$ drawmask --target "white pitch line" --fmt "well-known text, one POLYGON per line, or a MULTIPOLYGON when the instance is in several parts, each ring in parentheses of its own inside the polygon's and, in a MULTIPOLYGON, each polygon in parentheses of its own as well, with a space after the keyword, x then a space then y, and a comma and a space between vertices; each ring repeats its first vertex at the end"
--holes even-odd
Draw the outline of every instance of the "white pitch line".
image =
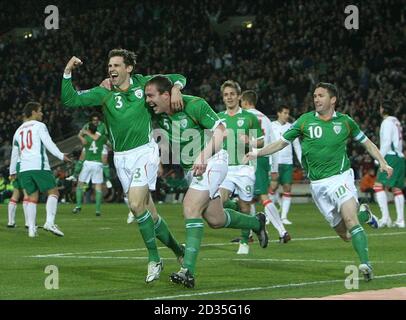
MULTIPOLYGON (((227 290, 203 292, 177 295, 145 298, 144 300, 153 300, 172 299, 189 297, 204 296, 220 294, 225 294, 242 292, 257 291, 261 291, 275 289, 295 287, 302 287, 314 285, 319 285, 335 283, 341 282, 345 283, 343 279, 338 280, 327 280, 308 282, 296 283, 273 285, 274 286, 258 287, 244 288, 227 290)), ((397 274, 390 274, 378 276, 375 276, 374 279, 380 279, 398 277, 402 277, 406 276, 406 273, 401 273, 397 274)))
MULTIPOLYGON (((320 263, 337 263, 356 264, 356 260, 331 260, 309 259, 286 259, 264 258, 251 258, 247 257, 247 258, 202 258, 202 260, 207 261, 212 261, 216 262, 220 261, 253 262, 285 262, 320 263)), ((146 260, 149 258, 146 256, 105 256, 73 255, 61 255, 57 256, 53 256, 52 258, 61 258, 68 259, 66 258, 79 259, 114 259, 121 260, 119 259, 128 260, 146 260)), ((372 259, 371 264, 406 264, 406 261, 373 261, 372 259)), ((163 260, 176 260, 176 258, 172 257, 164 257, 163 260)), ((34 256, 37 258, 48 258, 50 257, 38 256, 34 256)))
MULTIPOLYGON (((135 248, 133 249, 126 249, 108 250, 104 250, 85 252, 63 253, 47 254, 43 255, 27 256, 33 258, 39 258, 56 257, 68 255, 87 254, 111 253, 122 252, 127 252, 146 251, 146 248, 135 248)), ((324 236, 320 237, 298 238, 291 239, 292 242, 301 241, 313 241, 322 240, 335 239, 340 238, 337 236, 324 236)), ((406 234, 406 232, 390 232, 392 233, 370 234, 369 233, 368 237, 375 237, 386 236, 399 235, 406 234)), ((228 242, 226 243, 218 243, 204 244, 200 247, 222 246, 235 245, 235 243, 228 242)), ((159 250, 168 249, 167 247, 158 247, 159 250)), ((277 240, 270 242, 278 242, 277 240)))

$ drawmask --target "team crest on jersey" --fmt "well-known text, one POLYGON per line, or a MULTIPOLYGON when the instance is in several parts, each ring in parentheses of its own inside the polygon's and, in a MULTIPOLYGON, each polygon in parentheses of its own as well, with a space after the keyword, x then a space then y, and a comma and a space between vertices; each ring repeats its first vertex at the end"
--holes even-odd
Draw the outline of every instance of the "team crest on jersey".
POLYGON ((138 89, 134 91, 135 96, 140 99, 143 97, 143 91, 142 89, 138 89))
POLYGON ((182 119, 181 121, 180 119, 180 124, 181 128, 185 129, 187 127, 188 123, 187 119, 182 119))
POLYGON ((237 126, 240 127, 242 127, 244 123, 244 119, 239 119, 237 122, 237 126))
POLYGON ((333 129, 336 134, 339 134, 341 132, 342 128, 342 126, 340 125, 334 125, 333 129))

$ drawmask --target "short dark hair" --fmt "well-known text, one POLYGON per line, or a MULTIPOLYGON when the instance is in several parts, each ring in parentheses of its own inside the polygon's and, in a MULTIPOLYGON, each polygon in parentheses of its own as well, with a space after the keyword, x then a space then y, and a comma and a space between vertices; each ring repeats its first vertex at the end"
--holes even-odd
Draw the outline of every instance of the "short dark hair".
POLYGON ((93 123, 90 123, 89 126, 89 131, 93 134, 95 134, 97 130, 97 126, 93 123))
POLYGON ((289 106, 285 104, 282 104, 278 106, 277 109, 277 113, 279 113, 283 111, 285 109, 289 110, 290 112, 290 108, 289 106))
POLYGON ((319 88, 323 88, 327 90, 329 94, 330 97, 336 97, 336 101, 335 106, 338 106, 339 102, 339 94, 337 86, 331 83, 321 82, 320 82, 316 84, 315 89, 319 88))
POLYGON ((256 92, 253 90, 247 90, 243 92, 242 91, 242 95, 241 99, 246 101, 252 105, 256 106, 258 100, 258 96, 256 92))
POLYGON ((165 92, 167 92, 171 93, 171 90, 173 86, 171 80, 166 77, 161 75, 156 75, 158 76, 155 76, 146 82, 145 87, 145 88, 150 85, 155 85, 159 93, 162 94, 165 92))
POLYGON ((395 107, 395 106, 392 100, 388 99, 384 99, 381 103, 381 106, 383 110, 383 113, 387 115, 392 116, 394 115, 395 107))
POLYGON ((33 111, 38 112, 38 110, 42 107, 40 103, 36 102, 28 102, 24 107, 23 111, 23 115, 27 118, 31 117, 33 111))
POLYGON ((132 51, 131 51, 124 49, 113 49, 109 52, 108 56, 108 60, 110 60, 110 58, 117 56, 123 57, 124 64, 127 66, 131 66, 135 67, 137 55, 132 51))
POLYGON ((99 112, 95 111, 97 112, 92 112, 90 116, 90 120, 91 120, 95 117, 96 117, 100 120, 102 120, 102 116, 99 112))

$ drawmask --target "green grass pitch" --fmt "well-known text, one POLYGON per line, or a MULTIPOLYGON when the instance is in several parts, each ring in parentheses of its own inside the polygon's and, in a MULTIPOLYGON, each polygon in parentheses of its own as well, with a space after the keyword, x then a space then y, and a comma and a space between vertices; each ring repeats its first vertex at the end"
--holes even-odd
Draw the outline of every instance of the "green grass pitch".
MULTIPOLYGON (((57 222, 66 237, 60 238, 39 228, 39 238, 29 239, 23 224, 22 209, 20 203, 17 212, 17 229, 7 229, 7 205, 0 205, 0 299, 270 299, 316 297, 349 292, 344 285, 346 277, 345 268, 349 265, 358 265, 358 260, 351 244, 338 239, 335 234, 312 204, 293 204, 288 218, 295 223, 287 228, 294 239, 287 244, 279 244, 277 232, 272 226, 268 226, 271 241, 267 249, 261 249, 257 241, 252 243, 249 256, 236 255, 238 245, 230 243, 231 239, 239 235, 239 230, 225 229, 215 230, 205 227, 203 245, 198 257, 195 289, 187 289, 169 282, 169 275, 178 270, 179 266, 172 252, 158 243, 161 255, 164 259, 164 269, 159 280, 151 284, 144 283, 147 266, 147 254, 136 225, 126 223, 127 211, 125 204, 103 205, 101 217, 96 217, 92 205, 84 206, 80 214, 71 214, 72 204, 59 204, 57 222), (47 290, 44 285, 49 274, 44 269, 50 265, 57 266, 59 275, 59 289, 47 290)), ((370 282, 359 281, 359 290, 366 290, 406 286, 406 229, 390 228, 374 230, 365 225, 368 234, 370 257, 374 267, 375 279, 370 282)), ((158 209, 180 242, 184 242, 184 225, 180 205, 159 205, 158 209)), ((45 219, 45 207, 41 204, 38 208, 37 224, 42 225, 45 219)), ((373 212, 379 213, 377 206, 372 205, 373 212)), ((389 208, 394 216, 394 206, 389 208)))

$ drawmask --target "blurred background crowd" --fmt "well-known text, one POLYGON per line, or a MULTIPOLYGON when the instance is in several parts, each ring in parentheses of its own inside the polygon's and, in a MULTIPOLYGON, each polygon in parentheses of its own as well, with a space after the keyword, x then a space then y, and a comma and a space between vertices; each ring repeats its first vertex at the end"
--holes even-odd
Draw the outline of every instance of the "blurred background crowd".
MULTIPOLYGON (((275 121, 277 107, 283 103, 291 107, 292 121, 301 114, 313 109, 312 89, 318 81, 334 82, 340 90, 338 111, 352 115, 371 140, 379 145, 379 128, 381 120, 378 106, 383 97, 390 98, 396 103, 396 114, 403 125, 406 120, 406 7, 401 0, 352 1, 359 9, 359 30, 347 30, 344 25, 346 4, 339 0, 325 1, 308 0, 304 1, 250 1, 182 0, 176 1, 148 0, 112 2, 108 1, 71 1, 57 4, 60 19, 58 30, 45 30, 44 25, 46 1, 29 2, 16 0, 11 7, 5 2, 0 3, 0 134, 0 172, 7 179, 12 135, 21 122, 21 110, 28 100, 37 100, 44 106, 44 119, 55 142, 76 135, 93 110, 81 109, 74 111, 62 107, 60 100, 60 81, 65 64, 73 54, 80 57, 84 63, 75 75, 75 84, 80 90, 96 86, 107 76, 106 59, 109 49, 121 47, 135 51, 138 56, 137 73, 147 74, 166 73, 181 73, 187 77, 188 83, 183 92, 204 97, 217 112, 224 109, 219 87, 227 79, 237 80, 243 89, 254 89, 259 95, 258 109, 275 121), (9 35, 17 27, 32 28, 32 35, 18 41, 9 35)), ((358 180, 368 173, 374 173, 374 163, 361 146, 351 143, 348 150, 358 180)), ((181 176, 176 167, 167 166, 164 177, 181 176)))

